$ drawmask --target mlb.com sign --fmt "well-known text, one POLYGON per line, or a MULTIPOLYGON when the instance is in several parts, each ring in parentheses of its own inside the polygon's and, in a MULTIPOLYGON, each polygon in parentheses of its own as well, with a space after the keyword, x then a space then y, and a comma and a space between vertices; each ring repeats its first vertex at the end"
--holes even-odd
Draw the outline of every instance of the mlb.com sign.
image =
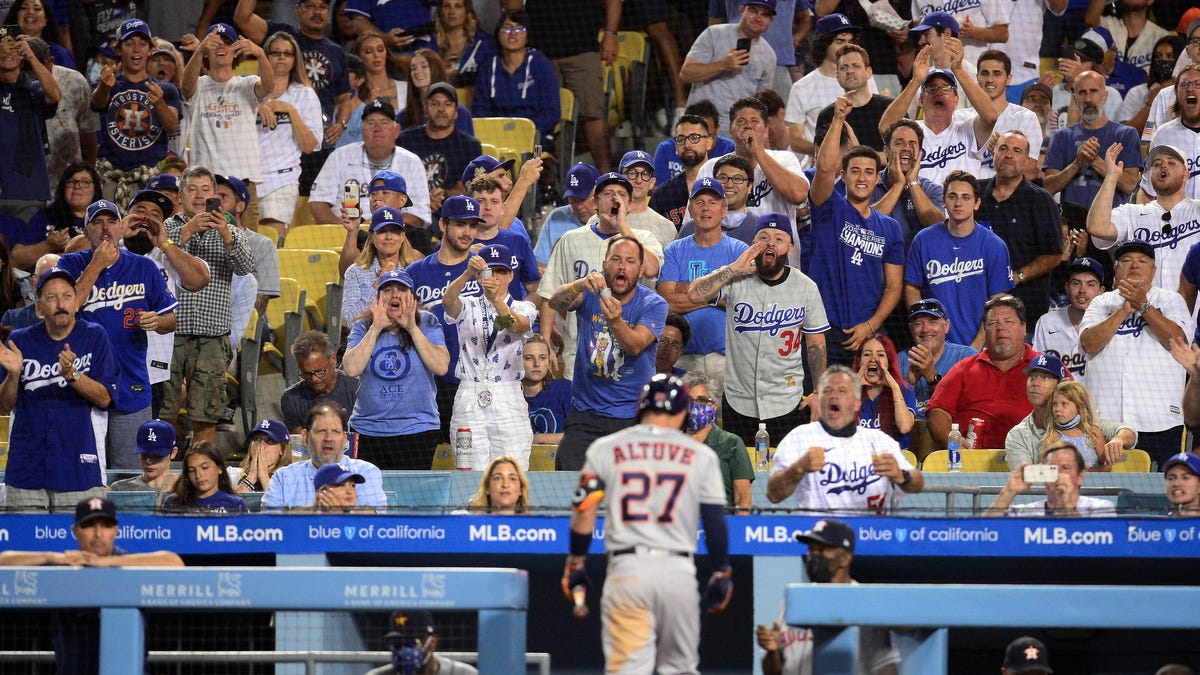
POLYGON ((283 530, 279 528, 240 528, 234 524, 197 525, 197 542, 229 543, 238 542, 282 542, 284 538, 283 530))

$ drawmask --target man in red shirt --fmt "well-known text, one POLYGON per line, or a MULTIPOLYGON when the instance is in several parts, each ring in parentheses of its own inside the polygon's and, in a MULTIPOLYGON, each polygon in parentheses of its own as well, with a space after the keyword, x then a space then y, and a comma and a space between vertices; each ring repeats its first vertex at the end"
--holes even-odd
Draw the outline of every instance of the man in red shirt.
POLYGON ((1008 431, 1033 410, 1027 398, 1025 369, 1039 353, 1024 342, 1026 331, 1026 314, 1023 302, 1010 294, 990 299, 985 305, 984 321, 985 349, 977 355, 960 361, 940 380, 929 401, 927 415, 928 428, 938 447, 945 449, 952 422, 957 424, 965 437, 972 417, 984 420, 984 427, 977 440, 976 448, 1003 448, 1008 431))

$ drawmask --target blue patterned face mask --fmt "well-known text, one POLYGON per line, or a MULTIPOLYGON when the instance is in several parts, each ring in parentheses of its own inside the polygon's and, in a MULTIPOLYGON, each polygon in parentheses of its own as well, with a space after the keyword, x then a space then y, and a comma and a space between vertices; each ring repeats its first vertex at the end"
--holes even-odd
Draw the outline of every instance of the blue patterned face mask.
POLYGON ((1058 424, 1059 428, 1066 430, 1074 429, 1076 427, 1081 423, 1081 414, 1077 413, 1074 418, 1066 422, 1058 424))
POLYGON ((716 413, 716 406, 693 401, 689 405, 686 427, 688 432, 695 432, 710 425, 715 421, 716 413))

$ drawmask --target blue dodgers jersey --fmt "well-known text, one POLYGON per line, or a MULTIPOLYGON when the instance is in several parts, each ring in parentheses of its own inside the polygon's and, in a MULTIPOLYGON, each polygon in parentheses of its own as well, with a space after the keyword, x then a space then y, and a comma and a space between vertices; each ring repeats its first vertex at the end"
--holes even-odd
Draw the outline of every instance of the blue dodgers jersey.
MULTIPOLYGON (((860 412, 859 427, 881 430, 880 409, 880 403, 883 398, 882 394, 871 400, 864 390, 860 412)), ((901 386, 906 407, 910 409, 915 415, 917 406, 914 389, 906 382, 902 382, 901 386)), ((910 433, 895 434, 893 437, 899 444, 902 449, 907 449, 910 444, 910 433)), ((894 402, 889 402, 889 405, 894 405, 894 402)))
POLYGON ((104 484, 103 441, 106 428, 105 420, 92 414, 101 412, 60 376, 59 354, 68 343, 76 357, 74 364, 77 371, 104 385, 114 397, 118 375, 115 357, 104 327, 77 316, 75 327, 64 340, 57 341, 50 337, 43 322, 13 331, 9 340, 21 351, 23 363, 10 437, 5 483, 21 489, 49 489, 59 491, 82 491, 104 484))
POLYGON ((943 303, 951 323, 947 341, 967 345, 971 344, 977 334, 986 301, 993 295, 1011 290, 1013 286, 1007 246, 991 229, 977 225, 967 237, 953 237, 944 223, 926 228, 917 234, 910 249, 904 280, 920 289, 923 297, 935 297, 943 303))
MULTIPOLYGON (((383 331, 379 336, 366 367, 359 377, 360 383, 350 424, 354 431, 376 437, 412 434, 439 428, 440 422, 436 401, 436 389, 433 375, 424 365, 415 347, 405 350, 400 347, 398 336, 389 331, 383 331)), ((446 346, 441 323, 430 311, 420 311, 417 329, 422 331, 432 344, 446 346)), ((354 324, 347 342, 347 348, 353 348, 363 339, 367 330, 365 320, 360 320, 354 324)))
POLYGON ((666 301, 656 293, 640 285, 636 285, 633 298, 623 308, 622 316, 629 326, 644 325, 652 331, 656 340, 635 356, 626 354, 611 331, 601 311, 600 296, 592 291, 584 291, 580 306, 575 310, 578 329, 573 384, 576 409, 615 419, 633 419, 636 415, 637 403, 642 388, 654 374, 658 339, 661 335, 668 310, 666 301))
MULTIPOLYGON (((421 307, 434 315, 442 325, 445 343, 450 355, 450 360, 447 374, 437 377, 439 381, 456 384, 460 381, 455 377, 460 349, 457 326, 452 322, 446 322, 442 302, 448 284, 462 274, 467 267, 467 259, 457 265, 449 266, 440 263, 436 252, 409 265, 406 270, 413 279, 415 297, 421 307)), ((482 291, 477 279, 471 278, 466 284, 460 298, 482 297, 482 291)))
MULTIPOLYGON (((139 316, 142 311, 152 311, 161 314, 173 313, 179 302, 167 289, 163 274, 150 259, 121 249, 118 262, 102 271, 80 309, 86 316, 103 326, 116 353, 120 354, 118 386, 115 396, 116 409, 122 412, 134 412, 151 405, 152 394, 145 358, 148 340, 146 332, 138 327, 139 316)), ((78 278, 91 261, 93 254, 91 249, 63 256, 56 265, 78 278)))
MULTIPOLYGON (((749 246, 743 242, 722 234, 722 238, 716 245, 709 247, 700 247, 691 236, 671 242, 666 248, 659 281, 669 281, 688 284, 737 259, 749 246)), ((685 350, 689 354, 725 353, 726 347, 725 336, 726 310, 713 306, 707 306, 688 312, 685 316, 691 327, 691 335, 685 350)))
POLYGON ((148 92, 149 82, 156 82, 162 89, 164 102, 181 114, 182 105, 179 91, 174 84, 148 78, 140 82, 130 82, 118 74, 107 105, 100 113, 100 129, 97 135, 100 141, 98 155, 112 164, 117 170, 128 171, 140 166, 154 166, 168 154, 168 136, 151 104, 148 92))
POLYGON ((884 288, 884 264, 904 265, 904 241, 902 232, 896 220, 871 208, 870 218, 864 218, 848 202, 845 197, 835 191, 824 203, 812 210, 812 247, 813 255, 808 274, 818 286, 824 301, 827 317, 831 325, 845 330, 869 319, 879 304, 884 288))

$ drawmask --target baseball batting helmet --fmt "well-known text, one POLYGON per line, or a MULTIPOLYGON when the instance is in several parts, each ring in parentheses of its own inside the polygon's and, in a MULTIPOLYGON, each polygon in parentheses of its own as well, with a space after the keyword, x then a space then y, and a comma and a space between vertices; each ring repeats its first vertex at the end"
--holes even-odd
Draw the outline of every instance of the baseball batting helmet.
POLYGON ((659 373, 654 375, 643 388, 639 401, 639 414, 649 411, 671 414, 676 414, 687 411, 690 401, 690 397, 686 386, 681 379, 673 375, 659 373))

